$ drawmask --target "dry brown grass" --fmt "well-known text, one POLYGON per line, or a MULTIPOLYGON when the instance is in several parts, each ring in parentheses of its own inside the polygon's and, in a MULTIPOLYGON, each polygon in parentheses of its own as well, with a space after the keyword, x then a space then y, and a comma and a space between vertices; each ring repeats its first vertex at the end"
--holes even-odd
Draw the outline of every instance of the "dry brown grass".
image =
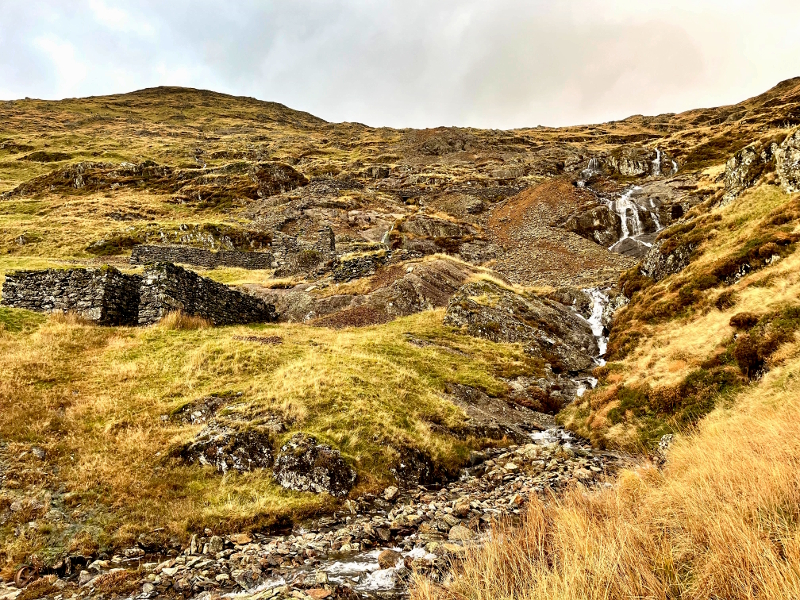
POLYGON ((517 529, 502 525, 495 530, 492 541, 469 553, 450 583, 443 588, 419 579, 412 600, 468 599, 473 600, 532 599, 571 600, 604 600, 621 598, 750 600, 760 598, 795 600, 800 597, 800 486, 796 485, 800 459, 800 346, 791 347, 793 358, 742 394, 734 409, 717 410, 704 420, 696 434, 677 440, 663 472, 648 464, 622 473, 614 487, 591 492, 576 487, 560 499, 532 500, 524 525, 517 529))
POLYGON ((207 319, 193 315, 189 315, 181 311, 176 311, 166 314, 155 326, 168 330, 183 330, 188 331, 208 328, 213 326, 213 323, 207 319))

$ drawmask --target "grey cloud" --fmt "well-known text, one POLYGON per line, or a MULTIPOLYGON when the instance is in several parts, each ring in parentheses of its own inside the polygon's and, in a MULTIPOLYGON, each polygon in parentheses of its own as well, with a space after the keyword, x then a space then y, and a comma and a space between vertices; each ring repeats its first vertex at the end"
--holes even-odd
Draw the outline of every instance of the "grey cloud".
POLYGON ((0 22, 0 98, 31 96, 50 98, 123 92, 156 85, 186 85, 281 102, 333 121, 354 120, 376 125, 407 126, 465 125, 502 128, 544 124, 557 125, 602 121, 638 113, 650 114, 739 101, 800 72, 800 7, 792 0, 768 0, 755 5, 737 0, 665 0, 661 2, 580 0, 406 1, 330 0, 257 1, 147 0, 136 3, 95 0, 20 2, 4 0, 0 22))

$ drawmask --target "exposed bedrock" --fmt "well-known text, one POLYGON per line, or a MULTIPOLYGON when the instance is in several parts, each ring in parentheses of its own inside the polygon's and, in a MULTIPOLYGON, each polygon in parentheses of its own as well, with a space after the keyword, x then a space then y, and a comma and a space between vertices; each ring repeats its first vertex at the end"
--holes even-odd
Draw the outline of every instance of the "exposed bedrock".
POLYGON ((599 352, 596 339, 588 322, 566 306, 550 299, 531 295, 523 296, 489 281, 480 281, 464 285, 449 301, 444 323, 464 329, 468 334, 498 342, 520 342, 528 354, 540 357, 549 364, 554 372, 582 372, 594 366, 594 358, 599 352))

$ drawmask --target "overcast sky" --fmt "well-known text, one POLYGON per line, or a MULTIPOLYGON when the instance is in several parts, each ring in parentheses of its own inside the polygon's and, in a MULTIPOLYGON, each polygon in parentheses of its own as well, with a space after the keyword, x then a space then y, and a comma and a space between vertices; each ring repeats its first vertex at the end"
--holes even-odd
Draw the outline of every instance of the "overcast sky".
POLYGON ((0 0, 0 99, 32 97, 53 99, 124 92, 159 85, 190 86, 279 102, 333 121, 357 121, 377 126, 418 127, 457 125, 497 128, 602 122, 635 114, 655 114, 737 102, 766 90, 781 80, 800 75, 800 0, 353 0, 221 0, 0 0))

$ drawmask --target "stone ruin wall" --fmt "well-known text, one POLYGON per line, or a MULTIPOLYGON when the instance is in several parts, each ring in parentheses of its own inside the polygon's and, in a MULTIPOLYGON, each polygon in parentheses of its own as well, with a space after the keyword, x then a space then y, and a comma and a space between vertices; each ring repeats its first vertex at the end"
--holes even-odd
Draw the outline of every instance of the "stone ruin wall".
POLYGON ((271 252, 249 252, 222 250, 216 252, 205 249, 179 245, 138 245, 133 248, 129 263, 139 265, 162 262, 187 264, 212 269, 218 267, 235 267, 253 270, 264 270, 274 268, 275 262, 271 252))
POLYGON ((201 316, 209 320, 216 325, 226 325, 256 322, 267 322, 276 320, 274 307, 257 298, 231 289, 225 285, 200 276, 195 273, 169 263, 160 263, 146 270, 143 276, 138 314, 139 325, 153 324, 170 312, 182 311, 187 314, 201 316))
POLYGON ((113 268, 30 271, 18 271, 7 274, 2 289, 2 305, 40 312, 71 312, 102 325, 143 325, 155 323, 169 312, 179 310, 187 314, 206 318, 216 325, 240 324, 276 321, 275 307, 259 299, 169 263, 160 263, 146 269, 143 275, 126 275, 113 268))
POLYGON ((115 269, 106 267, 97 269, 72 269, 68 270, 50 269, 42 271, 19 271, 6 274, 2 290, 2 303, 8 306, 40 312, 73 312, 87 319, 103 325, 132 325, 137 324, 141 276, 123 274, 115 269))

